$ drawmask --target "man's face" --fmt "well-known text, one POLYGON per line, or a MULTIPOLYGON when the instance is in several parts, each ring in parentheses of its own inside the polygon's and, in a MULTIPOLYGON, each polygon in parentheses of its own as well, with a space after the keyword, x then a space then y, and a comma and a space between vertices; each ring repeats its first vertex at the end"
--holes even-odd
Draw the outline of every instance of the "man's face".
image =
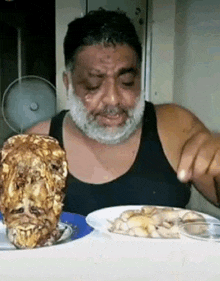
POLYGON ((140 124, 143 116, 144 104, 144 98, 142 94, 140 97, 140 70, 137 65, 137 56, 131 47, 124 45, 117 45, 114 47, 105 47, 102 45, 84 47, 79 53, 76 58, 74 71, 69 78, 70 85, 66 85, 69 89, 69 106, 72 117, 77 126, 88 136, 100 142, 108 144, 116 144, 128 138, 137 128, 140 124), (71 85, 73 86, 75 93, 73 91, 71 85))

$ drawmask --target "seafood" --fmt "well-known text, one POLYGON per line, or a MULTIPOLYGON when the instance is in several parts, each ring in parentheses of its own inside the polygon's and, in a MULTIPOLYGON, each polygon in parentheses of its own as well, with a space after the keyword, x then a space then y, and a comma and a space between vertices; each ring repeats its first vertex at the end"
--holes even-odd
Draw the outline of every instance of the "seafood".
POLYGON ((4 218, 4 222, 6 226, 8 239, 18 248, 32 248, 49 245, 53 244, 60 236, 58 225, 59 218, 62 210, 65 193, 64 189, 67 175, 67 164, 65 151, 59 145, 58 141, 49 136, 20 134, 10 138, 5 142, 1 152, 0 185, 0 209, 4 218))
MULTIPOLYGON (((183 215, 181 215, 181 212, 177 209, 166 207, 143 206, 140 210, 128 210, 121 213, 120 216, 113 221, 110 222, 110 226, 108 229, 110 232, 127 235, 140 237, 155 238, 180 238, 179 224, 184 222, 201 221, 205 221, 204 217, 200 214, 193 211, 188 211, 183 215)), ((207 230, 203 228, 196 231, 203 231, 207 230)))

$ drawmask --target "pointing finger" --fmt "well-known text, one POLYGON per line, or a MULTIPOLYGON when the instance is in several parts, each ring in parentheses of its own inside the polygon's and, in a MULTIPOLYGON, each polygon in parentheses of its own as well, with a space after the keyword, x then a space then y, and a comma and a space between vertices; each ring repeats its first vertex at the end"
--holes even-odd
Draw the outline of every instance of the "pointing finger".
POLYGON ((187 141, 183 147, 181 155, 180 154, 180 159, 177 171, 177 176, 180 181, 185 182, 190 181, 188 180, 192 179, 193 174, 193 170, 194 164, 196 161, 197 156, 201 147, 207 140, 209 136, 210 135, 204 132, 200 132, 195 135, 194 135, 187 141))

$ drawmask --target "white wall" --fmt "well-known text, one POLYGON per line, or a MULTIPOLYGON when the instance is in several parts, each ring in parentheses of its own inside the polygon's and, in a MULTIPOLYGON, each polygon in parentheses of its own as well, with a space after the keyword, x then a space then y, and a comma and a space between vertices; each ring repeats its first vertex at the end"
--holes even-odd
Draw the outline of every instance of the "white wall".
POLYGON ((174 101, 190 109, 210 128, 214 130, 220 130, 220 56, 220 4, 219 0, 187 0, 185 1, 177 0, 176 29, 175 54, 174 101))
MULTIPOLYGON (((173 101, 189 109, 193 112, 212 130, 220 131, 220 4, 219 0, 176 0, 176 19, 175 42, 175 61, 174 84, 174 90, 173 101)), ((206 200, 194 189, 190 204, 192 208, 201 211, 208 213, 220 218, 220 209, 215 207, 206 200)))
MULTIPOLYGON (((197 115, 211 130, 220 131, 220 30, 220 0, 153 0, 152 21, 151 86, 151 93, 150 100, 156 103, 161 103, 174 102, 183 106, 189 109, 197 115)), ((196 189, 192 187, 192 196, 188 207, 200 211, 213 215, 220 218, 220 209, 215 207, 200 195, 196 189)))
POLYGON ((151 65, 151 81, 150 100, 155 103, 168 103, 173 101, 173 86, 174 64, 174 51, 175 29, 175 0, 152 0, 152 42, 151 65))

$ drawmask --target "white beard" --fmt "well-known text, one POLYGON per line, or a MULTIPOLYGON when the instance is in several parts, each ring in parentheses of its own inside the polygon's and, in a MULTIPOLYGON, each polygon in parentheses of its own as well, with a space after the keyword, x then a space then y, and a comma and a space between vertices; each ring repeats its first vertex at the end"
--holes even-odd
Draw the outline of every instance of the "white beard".
MULTIPOLYGON (((134 109, 130 109, 127 111, 128 117, 124 125, 116 127, 110 127, 102 126, 95 120, 93 116, 89 114, 86 108, 80 99, 75 94, 73 89, 71 85, 69 85, 68 96, 68 106, 70 110, 70 114, 72 119, 78 128, 86 135, 90 138, 95 140, 101 143, 111 145, 117 144, 123 142, 129 138, 137 129, 141 125, 143 116, 144 115, 145 101, 143 92, 138 99, 134 109)), ((117 114, 117 106, 114 111, 114 109, 110 111, 109 110, 110 114, 117 114)))

